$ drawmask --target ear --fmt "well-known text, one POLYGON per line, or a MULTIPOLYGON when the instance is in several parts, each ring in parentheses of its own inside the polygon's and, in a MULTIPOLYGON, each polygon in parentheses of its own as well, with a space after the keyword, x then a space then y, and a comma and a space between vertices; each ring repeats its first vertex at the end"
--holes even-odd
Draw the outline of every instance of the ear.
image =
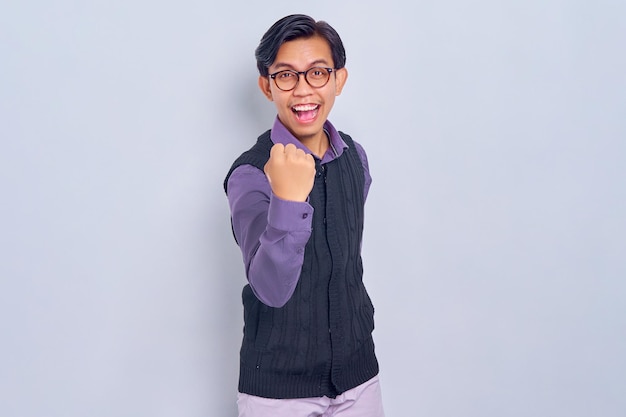
POLYGON ((335 72, 335 77, 336 79, 335 84, 336 92, 336 96, 340 95, 348 77, 348 72, 346 68, 344 67, 345 68, 337 69, 335 72))
POLYGON ((263 94, 267 97, 268 100, 273 101, 271 89, 269 79, 269 77, 267 77, 259 76, 258 83, 258 85, 263 94))

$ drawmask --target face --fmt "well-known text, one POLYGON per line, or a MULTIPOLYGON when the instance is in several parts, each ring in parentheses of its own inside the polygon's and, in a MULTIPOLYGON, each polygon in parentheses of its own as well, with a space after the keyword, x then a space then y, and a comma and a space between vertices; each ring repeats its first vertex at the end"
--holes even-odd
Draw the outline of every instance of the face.
MULTIPOLYGON (((301 74, 297 85, 292 91, 283 91, 278 88, 273 80, 268 77, 259 77, 259 86, 268 99, 274 102, 277 109, 279 119, 296 138, 305 143, 320 140, 324 137, 323 126, 333 106, 335 99, 341 92, 347 78, 347 70, 343 68, 332 72, 328 83, 320 88, 311 87, 301 74)), ((305 71, 313 67, 326 67, 333 68, 334 65, 329 44, 324 38, 317 36, 299 39, 284 43, 280 48, 274 62, 268 69, 270 74, 283 70, 305 71)))

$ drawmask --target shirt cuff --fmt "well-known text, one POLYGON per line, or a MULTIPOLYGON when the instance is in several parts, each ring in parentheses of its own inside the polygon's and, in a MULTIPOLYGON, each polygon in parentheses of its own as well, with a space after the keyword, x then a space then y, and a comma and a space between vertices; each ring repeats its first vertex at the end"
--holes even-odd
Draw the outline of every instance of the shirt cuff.
POLYGON ((268 223, 271 227, 288 232, 299 231, 310 231, 311 229, 314 208, 307 202, 300 202, 284 200, 271 193, 268 214, 268 223))

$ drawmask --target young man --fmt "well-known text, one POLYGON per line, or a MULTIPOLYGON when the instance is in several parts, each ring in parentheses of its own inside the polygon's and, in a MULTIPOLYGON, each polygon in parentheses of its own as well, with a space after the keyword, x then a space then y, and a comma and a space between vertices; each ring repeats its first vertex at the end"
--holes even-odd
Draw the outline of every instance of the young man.
POLYGON ((361 245, 365 202, 371 181, 366 155, 362 147, 346 135, 337 131, 327 118, 347 79, 344 48, 340 37, 330 25, 303 15, 290 15, 276 22, 264 35, 256 51, 257 64, 260 74, 258 84, 263 94, 276 106, 277 116, 273 127, 258 138, 257 143, 234 162, 224 183, 230 206, 233 233, 242 252, 249 284, 243 289, 244 335, 241 349, 238 404, 240 417, 286 417, 335 416, 383 417, 383 411, 378 376, 378 366, 372 338, 374 309, 362 281, 361 245))

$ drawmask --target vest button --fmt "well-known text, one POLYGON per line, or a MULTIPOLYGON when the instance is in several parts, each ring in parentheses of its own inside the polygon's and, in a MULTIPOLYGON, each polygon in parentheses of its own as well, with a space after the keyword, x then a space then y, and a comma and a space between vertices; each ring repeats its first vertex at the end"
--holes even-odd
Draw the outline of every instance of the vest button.
POLYGON ((304 213, 303 215, 302 213, 302 218, 305 219, 308 217, 308 213, 304 213))

